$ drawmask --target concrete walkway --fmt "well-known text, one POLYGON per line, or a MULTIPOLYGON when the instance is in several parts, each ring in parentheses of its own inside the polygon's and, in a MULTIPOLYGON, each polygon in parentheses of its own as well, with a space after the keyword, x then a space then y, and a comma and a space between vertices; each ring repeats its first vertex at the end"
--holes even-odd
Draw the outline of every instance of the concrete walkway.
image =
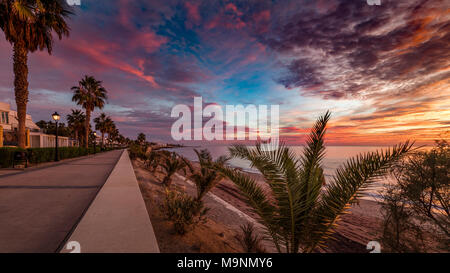
POLYGON ((122 150, 116 150, 68 162, 24 172, 0 176, 0 252, 58 252, 69 237, 107 179, 122 154, 122 150))
POLYGON ((104 185, 68 240, 66 246, 60 251, 64 253, 68 252, 95 253, 159 253, 159 248, 137 180, 127 151, 124 151, 111 174, 104 185), (74 248, 74 242, 78 247, 74 248))

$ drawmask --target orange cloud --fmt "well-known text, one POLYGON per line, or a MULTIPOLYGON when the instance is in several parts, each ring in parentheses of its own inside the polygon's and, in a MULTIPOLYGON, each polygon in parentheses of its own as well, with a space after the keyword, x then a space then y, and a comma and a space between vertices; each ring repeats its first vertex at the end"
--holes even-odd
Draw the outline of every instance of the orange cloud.
POLYGON ((140 69, 136 68, 125 62, 111 56, 103 52, 107 47, 101 44, 88 44, 83 41, 78 42, 80 43, 70 43, 68 46, 74 50, 86 55, 93 59, 97 62, 103 65, 107 68, 112 67, 136 76, 145 81, 151 84, 152 86, 157 87, 158 85, 155 80, 153 76, 149 75, 145 75, 144 71, 143 71, 141 62, 137 65, 141 67, 140 69))

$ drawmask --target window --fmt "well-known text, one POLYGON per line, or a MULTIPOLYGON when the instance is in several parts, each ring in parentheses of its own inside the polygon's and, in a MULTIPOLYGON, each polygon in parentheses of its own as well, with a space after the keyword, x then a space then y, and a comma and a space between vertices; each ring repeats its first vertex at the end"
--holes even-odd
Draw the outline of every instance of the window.
POLYGON ((9 124, 9 119, 8 112, 1 112, 0 121, 0 123, 7 124, 9 124))

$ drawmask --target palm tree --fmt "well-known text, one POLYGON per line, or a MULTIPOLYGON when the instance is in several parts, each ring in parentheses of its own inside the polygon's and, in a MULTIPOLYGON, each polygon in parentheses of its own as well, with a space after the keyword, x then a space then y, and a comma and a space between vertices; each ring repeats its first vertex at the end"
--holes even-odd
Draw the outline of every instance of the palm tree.
POLYGON ((104 146, 104 135, 110 130, 109 126, 110 127, 112 122, 111 118, 105 115, 105 113, 101 113, 101 115, 95 118, 94 121, 95 125, 95 129, 100 131, 102 139, 101 143, 102 149, 104 146))
POLYGON ((73 132, 74 132, 74 136, 77 141, 81 142, 80 139, 81 134, 80 134, 83 130, 86 118, 84 114, 81 110, 76 110, 72 109, 72 114, 67 114, 67 119, 68 125, 73 132))
POLYGON ((119 143, 121 146, 125 144, 126 140, 124 136, 123 135, 119 133, 118 138, 117 138, 119 143))
POLYGON ((199 151, 194 149, 199 161, 200 165, 200 170, 195 171, 189 163, 188 166, 192 174, 188 177, 196 184, 197 192, 196 201, 200 201, 206 193, 210 191, 224 176, 220 171, 212 167, 213 165, 221 167, 230 159, 226 156, 222 156, 213 161, 210 152, 206 149, 199 151))
POLYGON ((252 166, 260 171, 269 187, 269 193, 258 184, 254 179, 243 173, 225 166, 218 168, 235 183, 246 198, 248 203, 259 217, 259 221, 265 228, 267 233, 272 239, 279 252, 295 253, 299 251, 312 252, 324 246, 324 242, 332 235, 340 216, 344 214, 347 210, 376 179, 386 174, 391 166, 409 152, 412 146, 409 142, 380 151, 361 154, 348 160, 345 164, 337 169, 331 181, 325 186, 323 182, 322 160, 325 154, 324 139, 327 124, 331 114, 328 112, 317 120, 308 138, 302 154, 298 159, 291 149, 281 144, 274 149, 267 149, 258 143, 254 149, 241 145, 235 145, 229 149, 232 156, 250 161, 252 166))
POLYGON ((170 152, 165 154, 162 158, 160 165, 165 172, 165 176, 162 182, 166 187, 170 187, 172 181, 172 177, 177 171, 182 170, 186 173, 186 168, 188 167, 187 162, 183 157, 181 157, 174 152, 170 152))
MULTIPOLYGON (((87 140, 89 139, 90 121, 91 114, 95 108, 103 109, 104 105, 107 98, 107 92, 103 86, 101 81, 96 80, 93 76, 86 76, 80 81, 78 86, 73 86, 71 89, 74 93, 72 100, 85 109, 86 112, 85 129, 86 127, 85 138, 87 140)), ((88 145, 88 141, 86 141, 85 146, 87 149, 88 145)))
POLYGON ((108 135, 109 141, 111 145, 116 141, 119 135, 119 131, 116 127, 115 123, 112 120, 108 131, 108 135))
POLYGON ((39 128, 45 132, 48 128, 49 127, 47 122, 43 120, 41 120, 35 123, 39 128))
POLYGON ((15 98, 17 107, 18 123, 18 144, 20 148, 25 148, 26 143, 25 130, 26 113, 28 98, 28 52, 47 49, 48 53, 52 53, 53 40, 52 33, 55 32, 61 40, 63 36, 68 36, 70 30, 64 19, 72 13, 65 1, 45 0, 2 0, 0 3, 0 27, 5 34, 5 39, 13 45, 13 62, 15 98))
POLYGON ((160 162, 164 157, 166 155, 167 151, 160 151, 150 150, 150 152, 146 154, 144 163, 146 168, 151 172, 154 172, 160 164, 160 162))
POLYGON ((144 133, 139 133, 137 138, 137 142, 142 145, 146 142, 146 137, 144 133))

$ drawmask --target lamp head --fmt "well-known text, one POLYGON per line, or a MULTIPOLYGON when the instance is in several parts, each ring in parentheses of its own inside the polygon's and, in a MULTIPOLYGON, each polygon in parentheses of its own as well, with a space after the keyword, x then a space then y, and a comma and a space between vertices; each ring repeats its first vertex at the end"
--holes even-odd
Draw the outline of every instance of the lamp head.
POLYGON ((60 115, 56 112, 52 114, 52 117, 54 121, 59 121, 60 119, 60 115))

